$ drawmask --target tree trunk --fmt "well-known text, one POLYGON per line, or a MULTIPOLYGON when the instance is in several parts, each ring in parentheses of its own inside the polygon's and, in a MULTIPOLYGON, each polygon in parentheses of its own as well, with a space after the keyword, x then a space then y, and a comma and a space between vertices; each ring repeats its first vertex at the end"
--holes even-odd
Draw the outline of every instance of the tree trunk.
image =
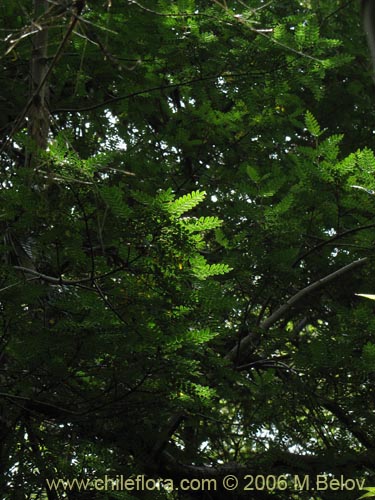
POLYGON ((29 167, 34 164, 37 156, 31 152, 46 148, 50 123, 48 100, 49 100, 49 90, 46 76, 48 69, 48 27, 42 24, 47 20, 42 17, 49 7, 48 0, 34 0, 34 22, 39 30, 33 38, 32 41, 33 46, 30 64, 30 94, 32 101, 28 114, 28 134, 31 141, 31 148, 26 155, 26 163, 29 167))

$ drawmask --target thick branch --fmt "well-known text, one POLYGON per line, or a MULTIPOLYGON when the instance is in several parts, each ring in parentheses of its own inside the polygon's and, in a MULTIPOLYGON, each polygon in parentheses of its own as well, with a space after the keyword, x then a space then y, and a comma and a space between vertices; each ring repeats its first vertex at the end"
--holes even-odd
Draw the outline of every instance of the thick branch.
POLYGON ((253 459, 245 464, 232 463, 224 464, 219 466, 203 465, 194 465, 181 463, 171 454, 165 451, 162 454, 160 465, 162 470, 165 474, 171 474, 167 477, 206 478, 219 479, 229 474, 235 475, 239 479, 243 478, 250 470, 252 475, 263 474, 265 469, 265 464, 267 464, 267 474, 278 474, 282 472, 293 474, 294 473, 310 473, 312 476, 321 473, 326 473, 341 474, 346 467, 353 467, 358 469, 362 467, 369 467, 373 468, 375 464, 375 451, 372 449, 362 453, 357 453, 353 452, 350 456, 346 454, 342 456, 338 454, 333 461, 331 453, 319 455, 303 454, 297 454, 285 451, 270 449, 267 454, 258 457, 254 454, 253 459))
POLYGON ((324 400, 322 404, 325 408, 331 412, 359 442, 365 446, 370 449, 375 449, 375 440, 370 438, 370 437, 359 425, 355 423, 352 416, 348 415, 339 405, 332 401, 328 400, 324 400))
MULTIPOLYGON (((263 330, 267 330, 275 323, 284 316, 287 311, 307 296, 313 292, 324 286, 331 281, 356 268, 364 264, 367 260, 366 257, 357 260, 341 268, 321 279, 309 285, 295 294, 285 303, 280 307, 270 316, 266 320, 261 323, 260 328, 263 330)), ((231 349, 231 350, 226 356, 227 359, 233 362, 241 359, 243 353, 252 345, 254 338, 254 333, 250 332, 247 336, 242 339, 239 349, 237 345, 231 349)))
POLYGON ((171 416, 168 421, 165 428, 159 434, 150 454, 150 461, 158 461, 160 455, 166 447, 170 438, 176 431, 182 422, 185 418, 185 414, 180 412, 171 416))
POLYGON ((344 274, 364 264, 367 260, 366 257, 357 260, 337 270, 323 278, 309 285, 303 289, 298 292, 293 296, 283 305, 261 324, 262 329, 266 330, 281 318, 284 316, 285 312, 301 300, 311 293, 344 274))
POLYGON ((375 4, 373 0, 361 0, 361 11, 363 26, 366 33, 367 39, 371 54, 373 66, 375 69, 375 4))

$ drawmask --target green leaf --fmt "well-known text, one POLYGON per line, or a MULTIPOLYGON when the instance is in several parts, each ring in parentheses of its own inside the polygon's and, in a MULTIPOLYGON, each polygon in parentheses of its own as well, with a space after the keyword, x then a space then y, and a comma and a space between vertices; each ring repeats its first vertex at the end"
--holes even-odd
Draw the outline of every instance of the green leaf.
POLYGON ((208 329, 202 329, 204 330, 194 331, 190 331, 186 334, 186 338, 195 344, 203 344, 208 342, 217 336, 218 334, 208 329))
POLYGON ((127 219, 132 212, 131 208, 124 202, 123 196, 123 192, 121 188, 117 186, 102 186, 99 191, 101 196, 113 213, 115 215, 123 219, 127 219))
POLYGON ((375 367, 375 345, 371 342, 367 342, 364 346, 362 350, 362 358, 364 365, 368 371, 373 371, 375 367))
POLYGON ((373 173, 375 169, 375 158, 374 153, 371 149, 367 148, 362 149, 364 150, 358 151, 357 152, 357 156, 358 166, 362 169, 366 171, 371 172, 373 173))
POLYGON ((195 8, 195 0, 177 0, 177 3, 179 12, 183 12, 184 13, 186 12, 193 13, 195 8))
POLYGON ((310 111, 306 111, 305 116, 305 125, 307 129, 310 133, 312 135, 315 137, 319 137, 322 133, 321 129, 318 123, 318 122, 314 116, 310 111))
POLYGON ((370 498, 375 496, 375 487, 366 487, 362 489, 367 491, 368 492, 357 499, 359 500, 365 498, 370 498))
POLYGON ((256 183, 260 181, 261 178, 260 175, 255 167, 251 166, 247 166, 246 168, 246 172, 249 177, 252 181, 256 183))
POLYGON ((233 269, 226 264, 209 264, 206 260, 201 254, 197 256, 190 259, 191 269, 194 275, 199 279, 204 280, 210 276, 221 275, 228 273, 233 269))
POLYGON ((201 217, 198 219, 190 219, 182 220, 184 226, 187 231, 192 233, 197 232, 205 231, 218 228, 222 225, 222 221, 216 217, 212 216, 207 217, 201 217))
POLYGON ((180 217, 181 215, 194 208, 203 201, 206 195, 206 191, 194 191, 179 198, 174 201, 169 203, 168 210, 171 215, 175 217, 180 217))

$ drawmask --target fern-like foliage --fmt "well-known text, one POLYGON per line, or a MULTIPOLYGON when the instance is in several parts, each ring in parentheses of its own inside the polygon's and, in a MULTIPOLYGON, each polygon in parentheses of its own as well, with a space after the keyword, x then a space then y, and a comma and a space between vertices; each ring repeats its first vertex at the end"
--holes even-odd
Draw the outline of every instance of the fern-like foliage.
POLYGON ((217 264, 209 264, 206 260, 203 255, 198 255, 190 259, 190 263, 192 272, 197 279, 204 280, 210 276, 221 275, 225 274, 233 270, 226 264, 219 263, 217 264))
POLYGON ((313 46, 319 41, 319 26, 311 22, 306 23, 301 23, 296 27, 294 35, 297 46, 300 50, 313 46))
POLYGON ((281 217, 285 215, 292 206, 294 201, 293 193, 288 193, 282 200, 276 204, 272 206, 267 207, 264 212, 265 217, 266 221, 266 226, 270 227, 271 226, 279 221, 281 217))
POLYGON ((190 341, 194 344, 196 345, 200 344, 204 344, 208 342, 217 336, 217 333, 210 330, 211 329, 205 328, 207 329, 199 330, 192 330, 187 333, 185 337, 185 340, 189 340, 190 341))
POLYGON ((107 205, 111 210, 113 214, 123 219, 127 219, 130 215, 132 211, 123 200, 123 192, 121 188, 117 186, 103 186, 100 190, 100 194, 103 199, 107 205))
POLYGON ((162 207, 173 202, 175 196, 171 188, 170 188, 166 190, 161 190, 156 196, 154 202, 155 205, 162 207))
POLYGON ((322 131, 318 122, 314 116, 310 111, 307 111, 305 115, 305 126, 309 133, 315 137, 319 137, 322 133, 322 131))
POLYGON ((358 500, 366 498, 374 498, 375 496, 375 487, 366 487, 362 489, 368 492, 364 494, 358 499, 358 500))
POLYGON ((205 231, 218 228, 222 225, 222 221, 213 215, 208 217, 201 217, 197 219, 188 218, 181 220, 183 227, 190 233, 205 231))
POLYGON ((375 157, 374 153, 371 149, 367 148, 365 148, 362 150, 357 152, 357 158, 359 167, 364 171, 373 173, 375 170, 375 157))
POLYGON ((179 217, 190 210, 191 210, 204 200, 206 193, 205 191, 194 191, 187 194, 173 201, 168 204, 168 211, 172 217, 179 217))

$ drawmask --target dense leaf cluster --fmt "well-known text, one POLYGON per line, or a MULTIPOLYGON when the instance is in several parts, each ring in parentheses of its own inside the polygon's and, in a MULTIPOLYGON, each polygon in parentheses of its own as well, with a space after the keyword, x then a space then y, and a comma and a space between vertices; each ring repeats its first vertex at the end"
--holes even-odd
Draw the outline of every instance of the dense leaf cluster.
MULTIPOLYGON (((353 2, 177 0, 57 2, 22 0, 1 5, 0 188, 0 492, 3 499, 109 498, 222 499, 232 495, 218 486, 217 491, 66 491, 49 489, 46 480, 145 475, 150 478, 214 478, 220 483, 225 474, 304 475, 331 474, 364 479, 370 488, 375 468, 375 343, 373 303, 355 294, 374 294, 375 156, 371 149, 374 129, 371 70, 357 5, 353 2)), ((295 491, 290 488, 280 491, 253 490, 251 498, 346 499, 359 497, 359 491, 295 491)), ((232 498, 250 498, 240 487, 232 498)))

